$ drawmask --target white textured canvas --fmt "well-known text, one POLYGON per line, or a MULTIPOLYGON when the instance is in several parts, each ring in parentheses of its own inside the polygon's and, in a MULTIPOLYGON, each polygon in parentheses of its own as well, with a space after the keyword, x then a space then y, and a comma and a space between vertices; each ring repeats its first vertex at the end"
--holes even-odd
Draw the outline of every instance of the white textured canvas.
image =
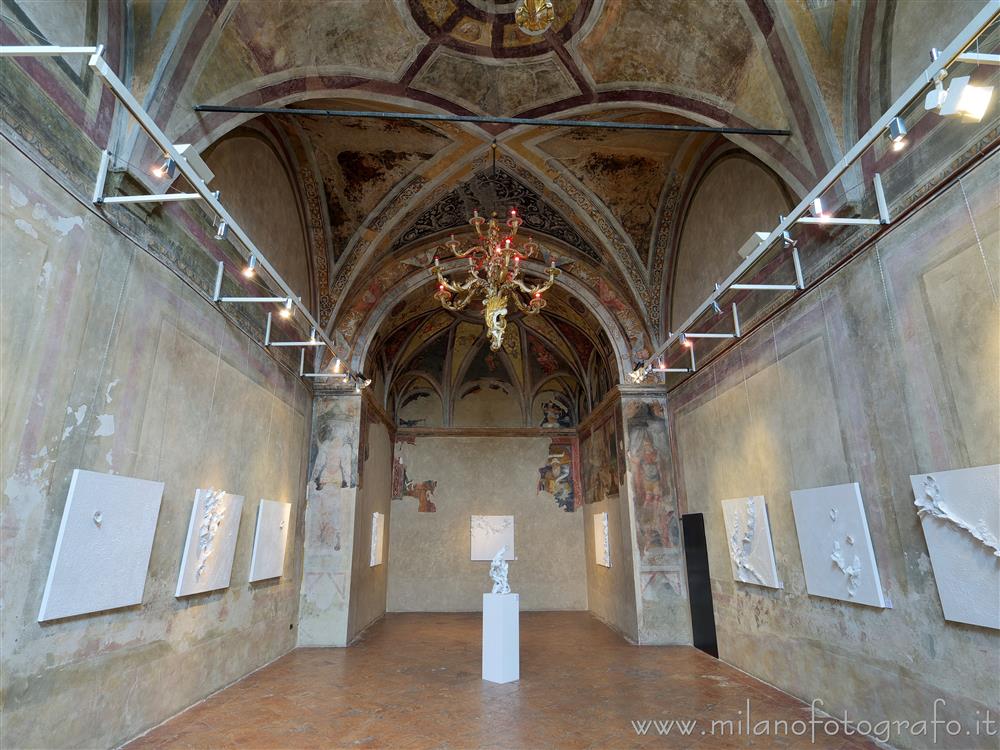
POLYGON ((279 577, 283 574, 286 547, 291 508, 291 504, 261 498, 259 505, 251 560, 249 581, 252 582, 279 577))
POLYGON ((73 472, 38 617, 42 621, 141 604, 164 484, 159 482, 77 469, 73 472))
POLYGON ((1000 630, 1000 497, 1000 465, 985 466, 912 475, 910 479, 928 550, 945 619, 1000 630))
POLYGON ((183 551, 175 597, 180 597, 225 588, 229 586, 244 498, 221 490, 197 489, 188 531, 183 551))
POLYGON ((740 582, 775 588, 783 588, 777 572, 765 498, 761 495, 742 498, 723 500, 722 504, 727 540, 734 579, 740 582))
POLYGON ((807 588, 809 594, 877 607, 887 607, 881 584, 860 490, 858 483, 791 491, 794 517, 807 588))
POLYGON ((503 546, 508 547, 503 559, 508 560, 516 560, 514 545, 514 516, 472 515, 471 520, 471 560, 491 560, 503 546))
POLYGON ((610 545, 608 525, 608 516, 607 512, 596 513, 593 517, 593 525, 595 552, 596 564, 610 568, 611 564, 610 545))
POLYGON ((378 512, 373 512, 372 517, 371 542, 370 555, 370 566, 374 567, 383 563, 383 547, 384 527, 385 515, 378 512))

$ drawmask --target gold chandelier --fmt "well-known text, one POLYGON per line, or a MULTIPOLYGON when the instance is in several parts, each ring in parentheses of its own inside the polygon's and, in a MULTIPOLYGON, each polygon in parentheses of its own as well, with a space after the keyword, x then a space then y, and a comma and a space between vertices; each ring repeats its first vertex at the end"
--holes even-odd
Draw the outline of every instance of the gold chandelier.
POLYGON ((460 249, 460 242, 453 236, 437 250, 448 249, 455 257, 469 259, 469 275, 464 283, 452 283, 442 275, 439 257, 435 257, 432 272, 437 276, 438 288, 434 295, 446 309, 456 311, 464 309, 474 297, 484 298, 484 318, 491 342, 491 350, 498 351, 502 345, 508 310, 508 300, 512 299, 519 310, 528 315, 538 314, 546 305, 542 296, 553 284, 559 273, 554 255, 546 272, 548 279, 531 287, 520 278, 522 260, 532 258, 539 250, 539 246, 530 238, 519 247, 515 242, 518 229, 522 222, 515 209, 511 209, 506 225, 509 231, 503 232, 495 213, 487 220, 475 210, 469 221, 477 233, 477 241, 466 249, 460 249))

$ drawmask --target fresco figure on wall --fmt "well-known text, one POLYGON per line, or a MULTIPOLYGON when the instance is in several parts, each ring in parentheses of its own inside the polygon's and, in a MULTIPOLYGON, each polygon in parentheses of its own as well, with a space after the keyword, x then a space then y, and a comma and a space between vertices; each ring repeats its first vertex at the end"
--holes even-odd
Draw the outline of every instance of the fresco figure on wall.
POLYGON ((433 480, 426 480, 421 482, 407 482, 405 490, 405 496, 410 497, 415 497, 418 501, 418 512, 436 512, 436 505, 430 500, 437 486, 437 481, 433 480))
POLYGON ((572 417, 568 409, 562 404, 555 400, 552 400, 543 402, 542 407, 544 417, 540 426, 544 428, 562 428, 571 427, 573 423, 572 417))
POLYGON ((432 500, 433 494, 436 490, 437 480, 428 480, 416 482, 409 479, 402 457, 396 456, 393 463, 391 491, 391 497, 395 500, 400 500, 406 497, 411 497, 418 500, 418 512, 436 512, 436 505, 432 500))
POLYGON ((631 469, 632 486, 637 514, 637 534, 641 557, 646 558, 658 549, 669 549, 679 545, 679 526, 671 492, 665 457, 668 449, 665 426, 662 415, 656 413, 662 407, 655 403, 630 404, 629 426, 629 446, 628 459, 631 469))
POLYGON ((539 480, 536 492, 546 491, 555 497, 557 505, 567 512, 575 511, 577 504, 573 474, 573 465, 571 450, 568 446, 551 445, 547 464, 539 469, 539 480))
POLYGON ((620 455, 618 447, 617 431, 613 423, 615 418, 613 414, 602 423, 593 427, 589 436, 585 436, 581 442, 583 454, 586 458, 585 483, 586 503, 600 502, 609 497, 618 497, 620 490, 621 478, 623 474, 620 464, 620 455))

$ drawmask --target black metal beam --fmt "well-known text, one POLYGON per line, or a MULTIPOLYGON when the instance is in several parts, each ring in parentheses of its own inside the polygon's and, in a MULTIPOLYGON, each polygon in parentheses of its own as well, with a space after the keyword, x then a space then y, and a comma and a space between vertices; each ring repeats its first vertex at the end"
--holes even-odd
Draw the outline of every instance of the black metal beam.
POLYGON ((463 122, 482 124, 494 124, 613 129, 653 131, 692 132, 765 136, 787 136, 791 134, 789 130, 745 127, 720 127, 701 125, 667 124, 537 118, 503 117, 467 115, 392 112, 273 107, 245 107, 214 105, 196 105, 193 110, 200 112, 336 117, 345 117, 400 120, 463 122))

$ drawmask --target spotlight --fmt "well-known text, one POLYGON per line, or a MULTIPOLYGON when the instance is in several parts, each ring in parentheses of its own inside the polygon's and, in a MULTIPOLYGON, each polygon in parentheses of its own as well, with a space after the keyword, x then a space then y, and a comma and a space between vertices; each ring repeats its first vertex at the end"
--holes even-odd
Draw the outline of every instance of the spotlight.
POLYGON ((906 147, 906 141, 907 129, 903 120, 899 117, 894 117, 889 124, 889 137, 894 151, 899 151, 906 147))
POLYGON ((336 358, 334 364, 333 369, 333 373, 338 374, 340 373, 341 367, 341 360, 338 358, 336 358))
POLYGON ((955 77, 949 85, 944 103, 940 110, 942 116, 956 115, 975 122, 981 121, 985 115, 992 97, 993 87, 971 85, 969 76, 955 77))
POLYGON ((250 278, 254 276, 256 272, 257 262, 255 255, 250 255, 249 261, 247 265, 244 269, 242 273, 245 277, 250 278))
POLYGON ((312 327, 309 342, 312 346, 317 344, 316 333, 316 329, 312 327))
POLYGON ((152 174, 159 179, 163 179, 169 177, 173 177, 176 170, 176 165, 172 158, 164 157, 163 161, 152 169, 152 174))
POLYGON ((285 301, 282 308, 279 313, 281 317, 287 319, 292 316, 292 311, 293 301, 291 297, 285 299, 285 301))
POLYGON ((220 221, 216 228, 215 240, 224 240, 227 236, 229 227, 226 221, 220 221))
POLYGON ((690 339, 689 340, 685 334, 681 334, 681 337, 680 337, 682 345, 685 347, 691 348, 693 345, 693 343, 690 339))
POLYGON ((925 96, 925 110, 938 110, 940 116, 957 116, 970 121, 977 122, 982 120, 989 106, 992 97, 993 87, 971 85, 969 76, 954 77, 945 91, 943 84, 944 77, 943 72, 934 79, 934 88, 925 96))
POLYGON ((360 381, 355 380, 355 386, 354 391, 357 395, 361 393, 361 386, 360 381))
POLYGON ((814 215, 818 218, 825 218, 826 216, 823 210, 823 206, 821 198, 815 198, 813 206, 813 211, 814 215))

